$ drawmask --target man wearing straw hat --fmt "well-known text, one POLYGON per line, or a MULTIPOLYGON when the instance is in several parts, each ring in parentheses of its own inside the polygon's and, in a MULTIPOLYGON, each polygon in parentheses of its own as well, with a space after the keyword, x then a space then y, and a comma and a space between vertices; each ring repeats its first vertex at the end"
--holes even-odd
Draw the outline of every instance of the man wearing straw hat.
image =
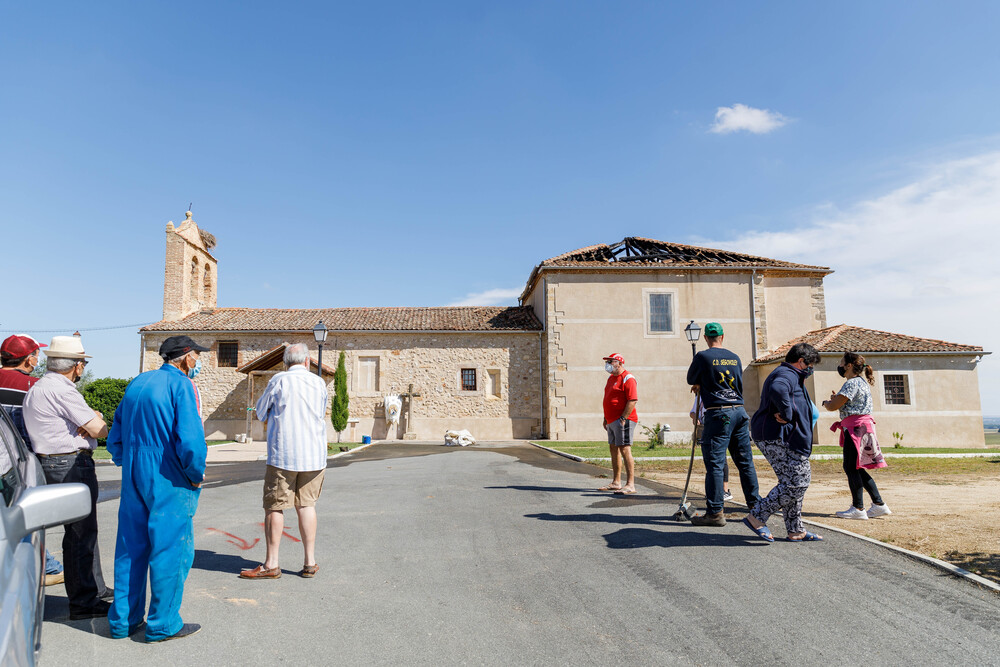
POLYGON ((87 517, 66 525, 62 546, 65 583, 69 604, 71 621, 104 616, 111 605, 105 598, 113 596, 113 591, 107 588, 103 579, 98 546, 97 502, 98 488, 93 452, 97 445, 96 439, 108 436, 108 430, 102 414, 90 408, 74 385, 83 375, 89 356, 85 352, 79 336, 55 336, 46 350, 47 372, 28 392, 23 401, 23 418, 35 452, 42 466, 47 482, 51 484, 77 482, 87 484, 91 493, 91 512, 87 517))

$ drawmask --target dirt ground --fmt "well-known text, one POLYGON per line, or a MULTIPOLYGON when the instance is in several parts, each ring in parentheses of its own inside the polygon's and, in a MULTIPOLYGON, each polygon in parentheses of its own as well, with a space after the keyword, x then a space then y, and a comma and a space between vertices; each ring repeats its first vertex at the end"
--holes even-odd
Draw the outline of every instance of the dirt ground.
MULTIPOLYGON (((907 466, 895 466, 890 458, 889 468, 873 472, 884 500, 892 511, 892 515, 864 521, 840 519, 833 513, 848 508, 851 503, 847 482, 838 462, 814 462, 812 483, 804 500, 803 512, 806 519, 841 528, 949 562, 1000 583, 1000 481, 990 469, 968 473, 931 474, 906 470, 907 466)), ((655 471, 642 469, 641 476, 683 488, 686 469, 681 470, 655 471)), ((769 466, 757 465, 761 496, 765 495, 777 482, 769 466)), ((691 487, 698 493, 703 493, 704 472, 695 467, 691 487)), ((780 515, 768 521, 777 536, 784 536, 784 527, 780 515)), ((743 501, 735 469, 732 473, 732 491, 736 501, 743 501)), ((704 508, 703 495, 696 495, 693 502, 700 511, 704 508)), ((985 467, 985 461, 975 467, 985 467)), ((866 506, 871 504, 866 494, 866 506)))

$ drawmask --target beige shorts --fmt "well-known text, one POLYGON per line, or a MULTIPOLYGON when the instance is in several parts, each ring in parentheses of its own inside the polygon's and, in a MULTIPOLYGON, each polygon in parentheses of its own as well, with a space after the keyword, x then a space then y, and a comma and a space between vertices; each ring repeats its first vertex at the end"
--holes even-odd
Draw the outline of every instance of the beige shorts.
POLYGON ((263 506, 264 510, 283 510, 295 507, 311 507, 315 505, 321 494, 325 473, 325 469, 314 471, 290 471, 267 465, 264 483, 263 506))

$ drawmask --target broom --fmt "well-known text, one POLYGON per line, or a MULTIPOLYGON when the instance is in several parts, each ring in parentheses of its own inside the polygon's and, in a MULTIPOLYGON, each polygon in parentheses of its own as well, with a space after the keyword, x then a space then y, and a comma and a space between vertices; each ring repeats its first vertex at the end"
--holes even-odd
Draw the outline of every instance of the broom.
MULTIPOLYGON (((697 426, 694 427, 692 434, 691 453, 685 486, 683 491, 678 510, 671 516, 672 520, 679 522, 686 521, 690 521, 694 514, 692 510, 691 505, 687 500, 687 496, 689 488, 693 466, 694 455, 697 442, 697 426)), ((699 418, 701 411, 701 399, 699 394, 696 401, 695 411, 696 419, 699 418)))

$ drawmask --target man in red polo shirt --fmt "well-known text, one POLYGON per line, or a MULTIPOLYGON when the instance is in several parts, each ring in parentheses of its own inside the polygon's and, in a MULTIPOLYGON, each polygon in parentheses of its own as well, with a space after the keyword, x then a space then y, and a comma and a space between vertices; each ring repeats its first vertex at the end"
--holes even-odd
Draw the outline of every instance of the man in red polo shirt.
POLYGON ((612 483, 598 490, 613 491, 618 495, 632 494, 636 492, 634 484, 634 463, 631 446, 637 422, 637 413, 635 409, 638 399, 636 378, 625 369, 623 357, 616 353, 604 358, 606 371, 611 375, 606 384, 603 405, 604 418, 603 425, 607 432, 612 463, 613 477, 612 483), (622 488, 621 481, 621 459, 625 459, 626 483, 622 488))

